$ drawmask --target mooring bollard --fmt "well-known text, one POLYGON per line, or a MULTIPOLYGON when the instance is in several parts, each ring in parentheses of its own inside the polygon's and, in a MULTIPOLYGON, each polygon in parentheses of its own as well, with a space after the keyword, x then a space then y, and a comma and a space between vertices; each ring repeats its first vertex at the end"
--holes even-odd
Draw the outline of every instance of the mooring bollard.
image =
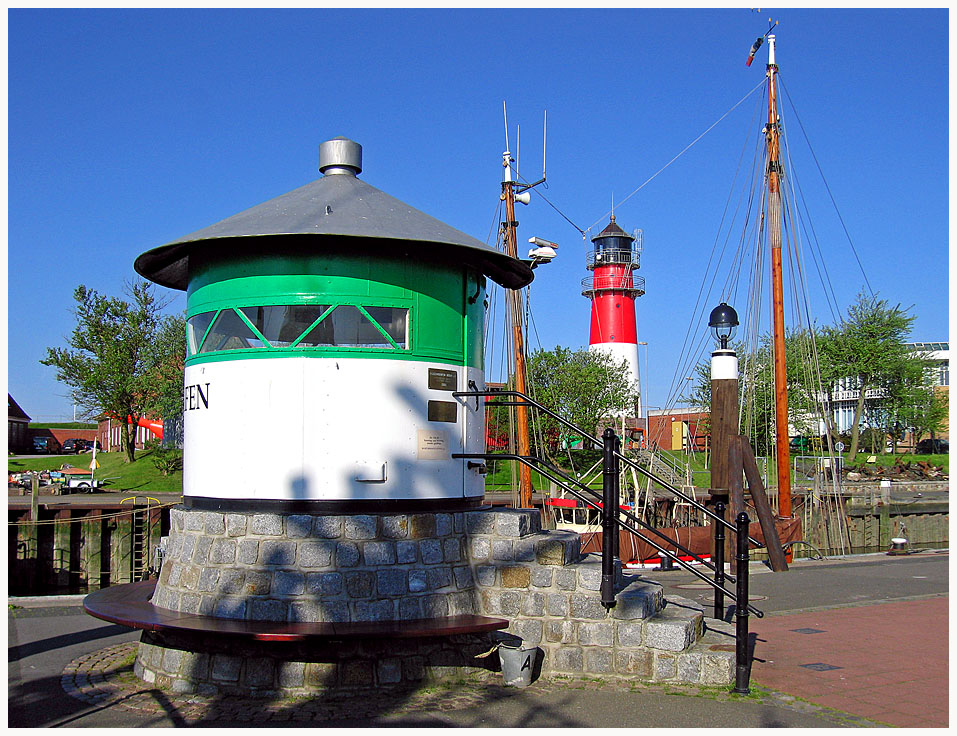
POLYGON ((735 610, 736 620, 736 667, 734 693, 746 694, 750 692, 749 685, 750 665, 749 661, 748 586, 749 542, 749 516, 743 511, 736 516, 737 555, 736 600, 735 610))
POLYGON ((724 562, 725 530, 723 523, 725 516, 726 507, 723 501, 717 501, 715 505, 715 514, 719 518, 713 521, 714 531, 714 547, 713 562, 715 569, 714 580, 716 587, 714 593, 714 619, 724 620, 724 594, 723 587, 725 580, 724 562))
POLYGON ((602 564, 601 603, 608 610, 616 605, 614 588, 615 582, 614 557, 618 547, 618 539, 619 463, 616 454, 618 439, 613 429, 609 427, 604 430, 603 437, 603 502, 602 525, 602 564))

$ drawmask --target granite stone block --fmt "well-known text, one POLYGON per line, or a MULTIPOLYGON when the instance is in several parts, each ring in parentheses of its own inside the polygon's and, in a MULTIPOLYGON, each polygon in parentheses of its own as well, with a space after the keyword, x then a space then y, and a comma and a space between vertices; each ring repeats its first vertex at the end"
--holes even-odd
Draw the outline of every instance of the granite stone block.
POLYGON ((260 560, 261 564, 272 566, 294 566, 296 561, 297 543, 290 541, 266 540, 260 544, 260 560))
POLYGON ((204 565, 208 563, 209 559, 209 554, 213 541, 212 537, 199 536, 196 540, 192 561, 198 565, 204 565))
POLYGON ((344 537, 351 540, 367 540, 376 538, 377 528, 377 517, 368 515, 354 515, 352 516, 346 516, 344 520, 344 537))
POLYGON ((254 565, 258 562, 259 548, 259 542, 254 540, 243 539, 239 541, 238 552, 238 563, 246 565, 254 565))
POLYGON ((485 537, 473 537, 470 541, 470 557, 473 562, 487 560, 491 553, 491 542, 489 538, 485 537))
POLYGON ((238 682, 241 666, 241 658, 237 656, 220 654, 214 654, 212 658, 212 669, 211 674, 213 679, 228 682, 238 682))
POLYGON ((445 562, 450 562, 452 563, 461 561, 462 557, 461 548, 461 543, 459 539, 455 537, 442 539, 443 558, 445 562))
POLYGON ((673 654, 661 652, 655 653, 654 676, 654 680, 659 681, 671 680, 675 678, 677 673, 677 659, 673 654))
POLYGON ((223 513, 206 511, 204 514, 204 523, 203 530, 206 535, 218 535, 227 533, 223 513))
POLYGON ((313 519, 312 515, 298 514, 286 516, 286 536, 290 538, 303 538, 308 537, 312 534, 313 519))
POLYGON ((341 516, 317 516, 313 518, 313 535, 320 538, 327 539, 335 539, 342 536, 343 521, 341 516))
POLYGON ((502 587, 507 588, 528 588, 530 583, 530 570, 527 566, 513 565, 501 566, 501 573, 502 587))
POLYGON ((328 567, 332 565, 333 556, 336 550, 336 543, 332 541, 321 540, 319 541, 303 541, 298 544, 299 565, 305 568, 328 567))
POLYGON ((508 616, 516 616, 520 615, 522 595, 516 592, 510 591, 505 591, 501 593, 501 613, 508 616))
POLYGON ((306 592, 308 595, 324 597, 333 597, 342 593, 343 589, 343 579, 341 573, 317 573, 311 572, 306 574, 306 592))
POLYGON ((336 548, 336 565, 338 568, 349 567, 355 567, 359 562, 359 548, 354 542, 338 542, 336 548))
POLYGON ((247 526, 247 516, 244 514, 225 514, 226 533, 231 537, 243 536, 246 534, 247 526))
POLYGON ((228 538, 226 539, 217 539, 213 541, 209 555, 209 562, 213 564, 230 564, 235 562, 237 553, 237 540, 228 538))
POLYGON ((402 676, 402 668, 401 659, 392 657, 390 658, 380 659, 377 663, 377 670, 376 672, 377 680, 380 685, 393 684, 401 682, 402 676))
POLYGON ((344 575, 345 588, 348 595, 352 598, 368 598, 372 596, 374 592, 375 580, 375 574, 370 571, 360 570, 347 572, 344 575))
POLYGON ((428 590, 428 579, 426 570, 422 569, 414 569, 409 571, 408 576, 408 583, 409 591, 413 593, 423 592, 428 590))
POLYGON ((571 644, 577 643, 577 631, 578 623, 570 620, 545 620, 545 636, 547 641, 571 644))
POLYGON ((436 519, 434 514, 415 514, 410 517, 409 532, 410 538, 420 540, 434 538, 436 535, 436 519))
POLYGON ((246 599, 233 596, 228 597, 220 597, 216 602, 212 615, 219 618, 240 619, 245 618, 246 608, 246 599))
POLYGON ((262 596, 267 595, 270 591, 272 577, 269 573, 257 571, 250 571, 245 574, 244 594, 252 596, 262 596))
POLYGON ((394 543, 390 541, 375 541, 371 542, 366 542, 362 545, 362 549, 364 564, 370 566, 380 566, 393 565, 396 563, 396 559, 394 543))
POLYGON ((481 565, 476 567, 476 576, 478 585, 485 587, 495 586, 497 567, 490 565, 481 565))
POLYGON ((250 520, 249 529, 251 534, 263 536, 281 536, 283 532, 282 517, 276 514, 254 514, 250 520))
POLYGON ((617 649, 615 653, 615 671, 620 674, 631 675, 640 679, 652 679, 654 672, 654 654, 648 650, 632 649, 617 649))
POLYGON ((407 579, 408 575, 406 570, 400 569, 387 569, 376 571, 376 582, 377 594, 381 596, 403 596, 409 592, 407 579))
POLYGON ((198 585, 198 590, 201 592, 212 592, 216 589, 220 574, 220 570, 216 568, 203 568, 200 574, 198 585))
POLYGON ((617 623, 617 638, 619 646, 637 648, 642 646, 643 638, 643 627, 641 623, 617 623))
POLYGON ((417 542, 409 540, 400 540, 396 542, 396 560, 397 564, 415 564, 418 560, 417 554, 418 550, 418 546, 417 542))
POLYGON ((584 667, 585 672, 597 674, 609 673, 613 671, 613 650, 600 647, 588 647, 584 649, 585 660, 584 667))
POLYGON ((447 537, 453 533, 453 524, 452 515, 447 513, 437 513, 435 516, 435 536, 440 537, 447 537))
POLYGON ((381 518, 382 536, 388 539, 404 539, 408 536, 409 530, 409 520, 407 516, 403 515, 397 516, 385 516, 381 518))
POLYGON ((588 622, 584 621, 579 624, 579 643, 583 646, 588 646, 611 647, 614 641, 614 626, 610 621, 596 622, 588 622))
POLYGON ((266 688, 273 686, 276 672, 276 662, 272 658, 266 657, 248 657, 245 662, 245 674, 244 681, 247 686, 266 688))
POLYGON ((455 580, 456 587, 461 590, 464 589, 470 589, 474 587, 474 581, 471 568, 467 566, 458 566, 453 568, 453 572, 455 580))
POLYGON ((543 638, 544 628, 543 621, 534 619, 521 619, 512 623, 510 629, 518 636, 522 639, 525 645, 537 645, 541 643, 543 638))
POLYGON ((305 591, 305 575, 299 572, 285 571, 277 571, 273 577, 272 594, 279 597, 297 596, 302 595, 305 591))
POLYGON ((560 672, 573 673, 581 673, 584 668, 584 657, 582 649, 578 647, 571 647, 563 646, 558 648, 555 654, 555 670, 560 672))
POLYGON ((545 612, 545 594, 538 592, 531 592, 525 594, 522 600, 521 609, 521 614, 525 616, 538 617, 543 616, 545 612))
POLYGON ((277 665, 277 677, 279 686, 285 688, 298 688, 304 686, 305 678, 305 671, 306 663, 293 661, 280 661, 277 665))
POLYGON ((492 513, 487 511, 471 511, 465 513, 466 529, 468 535, 489 535, 494 533, 494 517, 492 513))
POLYGON ((571 568, 563 568, 555 571, 554 580, 557 587, 562 590, 573 591, 577 588, 577 572, 571 568))
POLYGON ((424 564, 437 564, 443 562, 443 554, 440 540, 436 539, 422 539, 419 543, 419 550, 424 564))
POLYGON ((436 568, 430 568, 426 570, 429 590, 436 591, 452 587, 452 576, 450 570, 445 567, 438 567, 436 568))
POLYGON ((573 593, 570 597, 570 608, 571 614, 575 619, 604 620, 607 616, 607 612, 601 603, 600 598, 580 593, 573 593))
POLYGON ((513 558, 513 544, 511 539, 492 539, 492 544, 491 559, 498 561, 511 561, 513 558))
POLYGON ((548 593, 546 597, 546 608, 548 616, 566 617, 569 611, 568 600, 568 595, 564 593, 548 593))
POLYGON ((249 599, 249 618, 254 620, 282 622, 287 620, 288 614, 288 604, 284 601, 272 599, 257 599, 249 599))
POLYGON ((554 568, 550 567, 535 565, 530 567, 531 575, 531 585, 534 587, 550 587, 552 584, 554 568))

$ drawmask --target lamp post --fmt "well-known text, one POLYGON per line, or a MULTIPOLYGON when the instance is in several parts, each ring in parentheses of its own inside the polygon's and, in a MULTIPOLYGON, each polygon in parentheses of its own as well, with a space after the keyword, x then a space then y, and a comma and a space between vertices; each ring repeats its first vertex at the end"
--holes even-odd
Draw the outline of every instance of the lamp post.
MULTIPOLYGON (((730 448, 732 439, 738 432, 738 361, 736 352, 728 347, 728 342, 733 336, 738 325, 738 318, 735 310, 723 301, 710 315, 709 326, 718 345, 711 355, 711 436, 712 440, 711 499, 715 504, 720 503, 731 508, 731 519, 744 509, 737 506, 744 499, 730 498, 731 480, 730 448)), ((732 559, 732 549, 721 559, 732 559)), ((716 530, 712 525, 713 538, 716 530)), ((724 543, 730 546, 730 541, 724 543)))

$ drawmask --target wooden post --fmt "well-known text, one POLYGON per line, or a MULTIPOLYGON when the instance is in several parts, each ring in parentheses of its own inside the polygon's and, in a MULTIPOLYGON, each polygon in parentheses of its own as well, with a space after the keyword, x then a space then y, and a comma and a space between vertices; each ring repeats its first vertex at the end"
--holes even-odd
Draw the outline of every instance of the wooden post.
MULTIPOLYGON (((738 435, 738 364, 736 353, 729 349, 718 349, 712 353, 711 364, 711 443, 712 447, 711 468, 711 498, 713 503, 720 501, 733 510, 729 517, 734 518, 740 509, 735 509, 729 498, 732 474, 729 455, 733 438, 738 435)), ((725 541, 725 560, 735 563, 735 551, 730 534, 725 541)), ((712 539, 714 528, 712 524, 712 539)))
POLYGON ((762 530, 769 556, 772 571, 784 571, 788 570, 786 558, 777 530, 774 524, 774 517, 752 449, 745 436, 738 435, 736 439, 739 446, 743 464, 744 473, 747 479, 748 487, 762 530))

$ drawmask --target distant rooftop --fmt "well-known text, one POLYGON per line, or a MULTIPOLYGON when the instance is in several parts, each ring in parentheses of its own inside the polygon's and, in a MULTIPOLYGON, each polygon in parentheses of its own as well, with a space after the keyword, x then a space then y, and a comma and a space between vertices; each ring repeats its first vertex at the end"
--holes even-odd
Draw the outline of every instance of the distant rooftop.
POLYGON ((905 345, 913 351, 931 352, 942 351, 949 351, 949 342, 916 342, 914 343, 906 343, 905 345))

